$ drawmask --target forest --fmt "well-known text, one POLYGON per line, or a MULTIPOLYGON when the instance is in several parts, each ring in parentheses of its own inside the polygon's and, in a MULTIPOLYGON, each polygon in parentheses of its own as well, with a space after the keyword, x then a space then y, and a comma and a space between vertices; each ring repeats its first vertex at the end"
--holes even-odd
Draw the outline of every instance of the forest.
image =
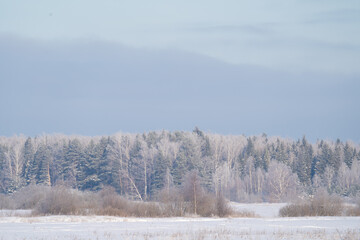
POLYGON ((209 192, 217 195, 221 193, 228 200, 240 202, 284 202, 313 195, 320 189, 327 190, 329 194, 334 194, 348 198, 356 198, 360 192, 360 145, 350 142, 319 140, 315 143, 310 143, 305 137, 295 140, 279 137, 269 137, 265 134, 257 136, 207 134, 196 127, 192 132, 182 131, 157 131, 140 134, 126 133, 117 133, 110 136, 69 136, 58 134, 30 137, 24 136, 0 137, 0 194, 13 194, 29 185, 62 186, 79 190, 97 192, 107 187, 112 187, 119 195, 132 200, 150 201, 155 199, 161 190, 173 188, 181 188, 190 172, 195 173, 200 180, 201 186, 209 192))

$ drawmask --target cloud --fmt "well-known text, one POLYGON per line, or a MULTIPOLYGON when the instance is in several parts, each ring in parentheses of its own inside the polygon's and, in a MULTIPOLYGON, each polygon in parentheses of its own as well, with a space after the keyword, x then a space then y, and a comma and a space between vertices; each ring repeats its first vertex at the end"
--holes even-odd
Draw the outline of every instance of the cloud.
POLYGON ((69 134, 76 133, 88 135, 109 134, 120 130, 136 132, 163 129, 175 130, 192 129, 195 125, 214 132, 236 134, 256 134, 264 132, 273 135, 300 137, 305 134, 311 139, 325 137, 358 140, 360 115, 358 109, 360 84, 358 76, 330 75, 309 73, 293 74, 265 69, 257 66, 227 64, 214 59, 187 52, 167 50, 161 51, 138 49, 105 42, 84 41, 68 42, 41 42, 18 38, 9 38, 2 36, 0 40, 0 106, 2 113, 0 120, 0 135, 20 133, 35 135, 44 132, 61 132, 69 134))
POLYGON ((199 32, 213 33, 217 34, 222 33, 230 33, 237 34, 242 33, 254 35, 270 35, 275 33, 277 31, 275 31, 270 27, 274 24, 266 23, 267 24, 261 23, 263 24, 252 24, 230 25, 213 25, 201 27, 194 27, 189 29, 190 31, 199 32))
POLYGON ((319 23, 326 24, 349 24, 353 25, 354 24, 358 24, 360 21, 360 9, 351 9, 343 8, 341 9, 332 10, 324 11, 320 12, 315 15, 313 15, 311 20, 307 21, 305 21, 305 23, 310 24, 315 24, 319 23))

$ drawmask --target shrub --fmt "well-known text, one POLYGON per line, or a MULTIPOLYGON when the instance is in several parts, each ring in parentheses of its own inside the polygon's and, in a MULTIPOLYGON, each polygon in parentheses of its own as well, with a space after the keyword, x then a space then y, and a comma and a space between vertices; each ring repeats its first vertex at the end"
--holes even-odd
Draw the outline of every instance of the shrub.
POLYGON ((2 194, 0 194, 0 209, 14 209, 15 207, 14 203, 13 202, 10 198, 9 196, 2 194))
POLYGON ((203 217, 208 217, 217 215, 216 204, 216 200, 215 196, 208 193, 203 193, 198 200, 197 207, 197 214, 203 217))
POLYGON ((45 196, 38 204, 35 209, 35 213, 42 214, 82 214, 85 212, 84 203, 81 198, 80 194, 76 190, 66 189, 63 187, 55 187, 45 195, 45 196))
POLYGON ((350 206, 346 208, 346 215, 349 216, 360 216, 360 198, 358 197, 355 204, 350 206))
POLYGON ((128 216, 139 217, 165 217, 182 216, 194 214, 195 204, 193 200, 196 195, 196 215, 207 217, 214 216, 218 216, 222 217, 229 216, 232 212, 225 198, 221 196, 216 197, 212 194, 205 191, 201 188, 197 186, 201 192, 199 193, 191 191, 185 188, 168 188, 159 192, 157 202, 138 202, 128 200, 117 194, 113 188, 106 188, 97 193, 91 192, 83 192, 73 189, 69 189, 62 186, 53 187, 37 186, 29 186, 16 193, 12 196, 4 196, 0 195, 0 208, 13 208, 34 209, 33 214, 47 215, 90 214, 117 216, 128 217, 128 216), (11 200, 16 199, 16 201, 11 200))
POLYGON ((336 196, 331 196, 325 191, 321 191, 316 194, 313 199, 308 201, 295 204, 288 205, 280 209, 279 214, 282 217, 289 217, 310 216, 338 216, 342 214, 343 210, 343 205, 340 197, 336 196))
POLYGON ((130 212, 132 216, 139 217, 160 217, 164 216, 163 212, 158 204, 154 203, 142 202, 136 202, 131 204, 130 212))
POLYGON ((156 198, 159 202, 163 210, 163 215, 168 217, 173 216, 184 216, 187 211, 189 211, 190 207, 189 204, 184 201, 184 198, 182 193, 179 188, 170 187, 172 188, 162 190, 158 193, 156 198))
POLYGON ((229 216, 233 214, 233 212, 228 203, 224 197, 225 196, 219 195, 216 199, 216 205, 215 207, 216 211, 216 215, 220 217, 224 217, 229 216))
POLYGON ((26 187, 13 194, 12 197, 14 199, 14 203, 17 209, 33 209, 37 206, 40 201, 44 199, 47 194, 52 190, 51 188, 47 186, 37 185, 30 185, 26 187))
POLYGON ((346 209, 346 216, 360 216, 360 206, 358 205, 356 206, 351 206, 346 209))
POLYGON ((116 193, 114 189, 109 187, 110 188, 105 188, 98 193, 98 206, 96 206, 95 213, 99 215, 121 216, 125 217, 130 215, 128 210, 129 208, 129 201, 121 197, 116 193))
POLYGON ((96 210, 96 214, 105 215, 118 216, 129 217, 127 216, 142 217, 158 217, 163 216, 163 212, 158 204, 145 202, 138 202, 130 201, 118 195, 113 188, 105 188, 104 190, 100 191, 98 195, 101 203, 96 210))

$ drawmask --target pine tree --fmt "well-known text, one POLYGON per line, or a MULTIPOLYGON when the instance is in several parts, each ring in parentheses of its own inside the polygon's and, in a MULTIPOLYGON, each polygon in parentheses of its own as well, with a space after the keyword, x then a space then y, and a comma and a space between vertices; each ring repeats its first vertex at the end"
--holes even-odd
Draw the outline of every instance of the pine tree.
POLYGON ((69 186, 72 187, 76 188, 77 187, 78 167, 79 163, 82 162, 83 154, 81 145, 79 140, 78 139, 74 139, 74 140, 69 141, 68 146, 66 146, 65 153, 65 157, 64 159, 62 168, 63 172, 64 183, 69 186))
POLYGON ((111 185, 112 183, 112 163, 108 157, 107 158, 108 152, 107 148, 110 142, 110 138, 108 137, 103 137, 97 145, 96 148, 96 157, 98 164, 98 176, 103 186, 104 185, 111 185))
POLYGON ((42 144, 41 144, 35 154, 34 158, 36 163, 37 163, 38 167, 36 175, 36 184, 39 184, 49 186, 51 185, 50 168, 50 152, 47 146, 42 144))
POLYGON ((283 163, 287 164, 288 162, 288 158, 289 160, 286 148, 284 143, 282 142, 278 139, 277 140, 277 146, 275 152, 276 150, 275 159, 278 161, 282 163, 283 163))
POLYGON ((143 147, 142 143, 144 143, 138 135, 130 151, 129 167, 128 178, 131 184, 131 193, 134 198, 137 198, 143 200, 143 199, 147 194, 147 187, 145 183, 148 182, 144 173, 146 169, 146 160, 142 154, 143 147))
POLYGON ((29 136, 26 141, 24 145, 23 151, 23 155, 22 153, 24 159, 23 163, 23 167, 21 177, 24 179, 26 179, 29 174, 31 164, 34 158, 34 148, 32 142, 32 140, 29 136))
POLYGON ((177 156, 175 160, 173 162, 171 169, 171 174, 173 177, 174 184, 175 186, 179 186, 182 184, 183 180, 184 177, 187 171, 187 165, 186 167, 187 161, 184 151, 180 151, 177 156))
POLYGON ((165 184, 165 178, 167 169, 169 168, 168 163, 168 162, 163 155, 162 155, 160 151, 156 158, 154 164, 154 171, 151 177, 151 194, 153 195, 159 191, 164 188, 165 184))
POLYGON ((268 167, 270 163, 271 158, 268 148, 266 148, 264 152, 264 154, 262 158, 262 167, 266 172, 268 171, 268 167))
POLYGON ((321 142, 319 146, 319 147, 321 150, 320 154, 315 158, 315 160, 313 168, 313 172, 322 176, 325 170, 326 166, 334 163, 333 157, 333 153, 331 149, 327 143, 322 141, 321 142))
POLYGON ((249 137, 247 140, 247 145, 245 149, 246 149, 246 154, 245 158, 250 157, 248 156, 253 156, 255 152, 255 148, 252 138, 249 137))
POLYGON ((211 150, 209 138, 197 127, 194 128, 193 133, 197 135, 199 138, 201 146, 200 145, 201 151, 201 153, 202 157, 206 157, 211 156, 211 150))
POLYGON ((335 169, 339 169, 341 162, 343 162, 344 156, 342 146, 340 143, 337 143, 335 147, 334 155, 333 157, 333 161, 334 162, 330 163, 334 170, 335 169))
POLYGON ((349 168, 351 168, 352 163, 354 155, 354 150, 347 141, 344 147, 344 161, 348 167, 349 168))
POLYGON ((78 166, 78 176, 77 174, 78 188, 81 190, 86 190, 95 191, 99 190, 101 181, 99 177, 98 176, 97 169, 96 154, 95 145, 93 140, 91 140, 91 141, 84 151, 84 155, 80 160, 78 166))
MULTIPOLYGON (((24 170, 25 177, 24 175, 25 184, 27 185, 32 184, 36 184, 37 180, 37 175, 39 170, 39 166, 40 162, 39 163, 39 158, 36 158, 36 153, 40 150, 38 149, 33 155, 33 151, 31 151, 31 145, 27 146, 29 147, 28 152, 29 150, 29 154, 27 155, 29 163, 27 163, 28 165, 26 168, 25 172, 24 170)), ((40 146, 41 148, 41 145, 40 146)))
POLYGON ((7 194, 12 193, 15 191, 15 184, 11 175, 12 175, 11 167, 9 164, 9 160, 7 152, 8 152, 8 147, 1 145, 0 146, 0 192, 7 194))
POLYGON ((300 182, 306 186, 310 186, 311 185, 312 173, 313 153, 313 149, 311 145, 307 141, 304 136, 301 142, 299 141, 297 145, 294 149, 296 151, 295 153, 296 159, 294 167, 294 172, 296 172, 300 182))

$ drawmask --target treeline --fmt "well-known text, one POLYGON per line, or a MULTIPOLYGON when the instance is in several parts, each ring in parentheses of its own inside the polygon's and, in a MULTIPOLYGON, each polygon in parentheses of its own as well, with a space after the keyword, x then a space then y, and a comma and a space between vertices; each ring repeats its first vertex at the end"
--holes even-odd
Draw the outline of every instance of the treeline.
POLYGON ((233 201, 287 201, 298 197, 311 195, 320 189, 325 189, 331 194, 337 194, 341 196, 354 197, 360 192, 360 156, 359 145, 338 140, 334 142, 320 140, 314 144, 309 143, 305 137, 296 141, 277 137, 269 137, 264 134, 260 136, 228 136, 206 133, 196 128, 191 132, 171 132, 165 131, 140 134, 130 134, 118 133, 111 136, 89 137, 80 136, 46 135, 32 138, 23 136, 0 137, 0 193, 11 194, 29 185, 64 186, 84 191, 99 191, 110 186, 119 194, 129 199, 140 200, 151 200, 158 196, 160 191, 181 188, 189 172, 195 172, 200 180, 202 188, 216 196, 220 194, 233 201))

